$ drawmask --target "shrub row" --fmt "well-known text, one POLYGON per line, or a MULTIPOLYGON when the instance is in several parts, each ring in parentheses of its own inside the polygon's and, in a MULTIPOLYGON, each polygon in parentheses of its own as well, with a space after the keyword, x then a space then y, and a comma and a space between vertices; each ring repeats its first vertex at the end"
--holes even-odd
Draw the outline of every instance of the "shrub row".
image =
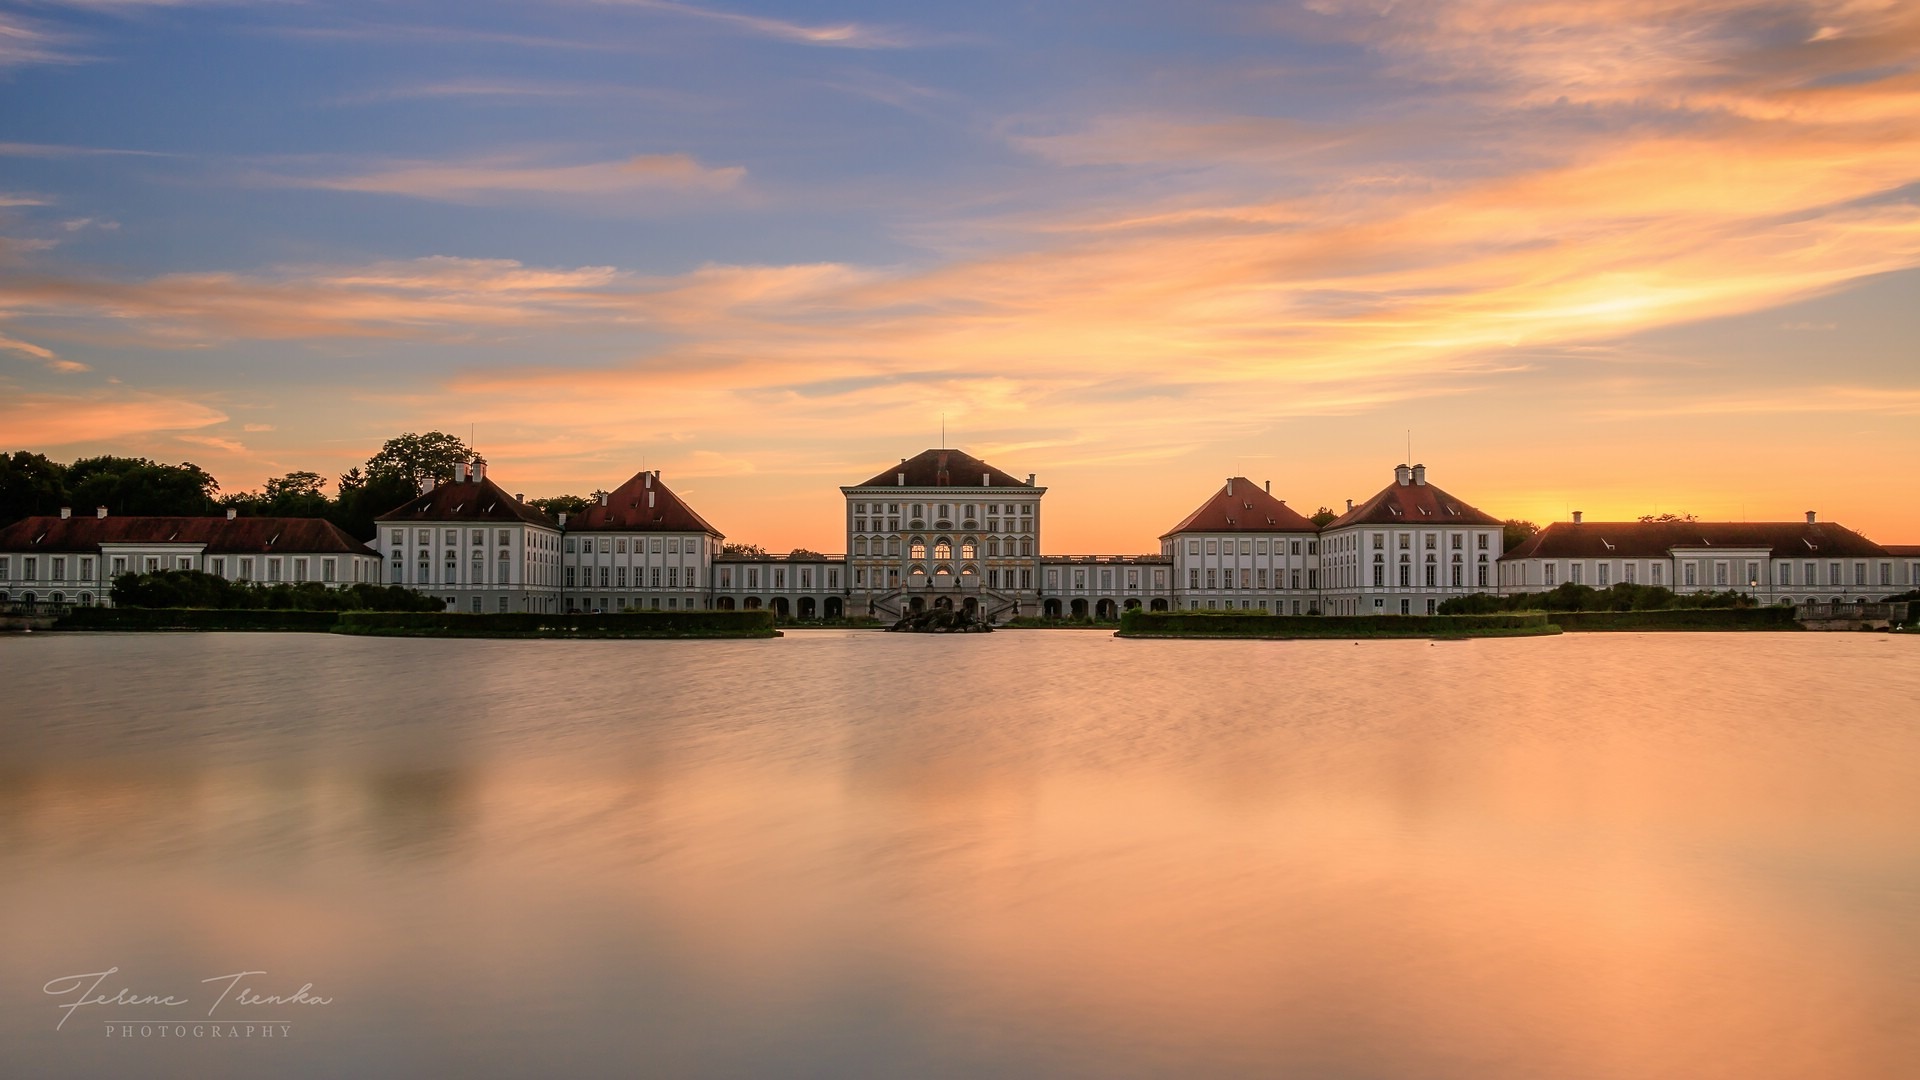
POLYGON ((333 628, 339 612, 283 609, 155 608, 75 607, 54 624, 57 630, 142 631, 178 630, 201 631, 283 631, 326 632, 333 628))
POLYGON ((774 614, 769 610, 725 611, 648 611, 602 614, 486 613, 343 612, 335 629, 342 633, 409 636, 467 637, 774 637, 774 614))
POLYGON ((1797 630, 1801 626, 1795 621, 1793 608, 1784 606, 1702 609, 1668 609, 1664 610, 1555 612, 1550 617, 1552 622, 1567 631, 1704 630, 1797 630))
POLYGON ((1120 636, 1277 637, 1434 636, 1524 632, 1543 633, 1551 631, 1546 613, 1537 612, 1478 615, 1380 615, 1334 616, 1282 615, 1250 613, 1154 612, 1132 610, 1122 614, 1120 636))

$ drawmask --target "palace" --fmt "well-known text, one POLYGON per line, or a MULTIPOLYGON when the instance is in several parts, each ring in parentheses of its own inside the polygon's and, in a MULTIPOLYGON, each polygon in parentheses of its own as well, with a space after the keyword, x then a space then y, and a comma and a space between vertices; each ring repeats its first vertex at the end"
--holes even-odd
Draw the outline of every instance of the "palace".
POLYGON ((1920 547, 1884 547, 1808 512, 1805 523, 1587 522, 1554 523, 1502 555, 1502 521, 1429 482, 1425 465, 1401 464, 1381 491, 1320 524, 1292 509, 1264 483, 1233 475, 1159 538, 1158 552, 1138 555, 1046 555, 1043 540, 1045 487, 949 447, 908 457, 860 483, 843 486, 845 553, 772 555, 727 548, 724 535, 651 470, 639 472, 580 512, 549 517, 488 477, 485 462, 459 466, 450 482, 428 482, 417 497, 380 517, 369 546, 315 519, 120 517, 32 517, 0 530, 0 602, 106 604, 112 576, 131 571, 187 568, 247 582, 396 583, 443 599, 449 611, 486 612, 765 609, 800 620, 868 616, 890 621, 915 610, 962 609, 995 623, 1022 616, 1114 619, 1125 609, 1262 611, 1289 614, 1429 614, 1450 597, 1541 591, 1569 582, 1603 588, 1619 582, 1664 586, 1680 593, 1735 590, 1763 603, 1875 601, 1920 586, 1920 547))

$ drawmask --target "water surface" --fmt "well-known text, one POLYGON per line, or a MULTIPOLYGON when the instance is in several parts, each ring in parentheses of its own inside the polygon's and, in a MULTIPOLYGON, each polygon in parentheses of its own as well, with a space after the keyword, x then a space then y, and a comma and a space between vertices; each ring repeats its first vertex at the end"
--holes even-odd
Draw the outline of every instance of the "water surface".
POLYGON ((1183 1076, 1678 1078, 1915 1077, 1920 1059, 1920 639, 1869 635, 1587 635, 1464 642, 1123 642, 1101 633, 1015 632, 953 638, 803 631, 774 642, 410 641, 310 635, 33 635, 0 641, 0 1075, 1183 1076), (215 1020, 290 1022, 274 1039, 109 1035, 114 1019, 194 1023, 218 992, 201 979, 245 971, 263 995, 310 984, 328 1005, 220 1006, 215 1020), (79 1008, 64 1026, 47 980, 119 967, 101 990, 180 994, 190 1005, 79 1008))

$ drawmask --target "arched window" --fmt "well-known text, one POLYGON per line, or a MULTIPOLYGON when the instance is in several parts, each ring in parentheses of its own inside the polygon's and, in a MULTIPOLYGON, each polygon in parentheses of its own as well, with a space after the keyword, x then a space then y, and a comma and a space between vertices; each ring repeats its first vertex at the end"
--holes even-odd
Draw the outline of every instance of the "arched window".
POLYGON ((952 543, 947 537, 941 537, 936 540, 934 548, 934 559, 939 560, 952 559, 952 543))
POLYGON ((964 560, 970 560, 977 558, 977 551, 978 547, 977 542, 974 538, 969 537, 962 541, 960 557, 964 560))
POLYGON ((978 571, 974 565, 969 564, 962 566, 960 573, 963 578, 969 578, 977 576, 978 571))
POLYGON ((910 542, 910 559, 919 560, 926 558, 926 547, 924 539, 920 537, 914 537, 910 542))
POLYGON ((58 604, 65 602, 65 594, 61 592, 55 592, 50 595, 50 602, 58 604))
POLYGON ((910 577, 914 585, 923 584, 926 573, 925 568, 919 565, 913 565, 910 570, 910 577))

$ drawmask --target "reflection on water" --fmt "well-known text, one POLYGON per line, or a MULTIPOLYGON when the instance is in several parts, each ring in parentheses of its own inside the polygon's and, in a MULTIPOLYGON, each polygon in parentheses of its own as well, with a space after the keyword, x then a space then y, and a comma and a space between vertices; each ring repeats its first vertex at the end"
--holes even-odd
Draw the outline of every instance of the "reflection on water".
POLYGON ((1874 635, 1593 635, 1478 642, 1124 642, 1092 633, 1012 632, 957 640, 814 632, 771 642, 433 642, 290 635, 37 635, 0 641, 7 704, 0 720, 0 1072, 9 1075, 943 1075, 1453 1077, 1910 1077, 1920 1065, 1920 643, 1874 635), (104 1005, 60 1029, 46 979, 116 966, 133 988, 199 993, 201 978, 254 970, 334 997, 279 1040, 114 1040, 104 1005))

